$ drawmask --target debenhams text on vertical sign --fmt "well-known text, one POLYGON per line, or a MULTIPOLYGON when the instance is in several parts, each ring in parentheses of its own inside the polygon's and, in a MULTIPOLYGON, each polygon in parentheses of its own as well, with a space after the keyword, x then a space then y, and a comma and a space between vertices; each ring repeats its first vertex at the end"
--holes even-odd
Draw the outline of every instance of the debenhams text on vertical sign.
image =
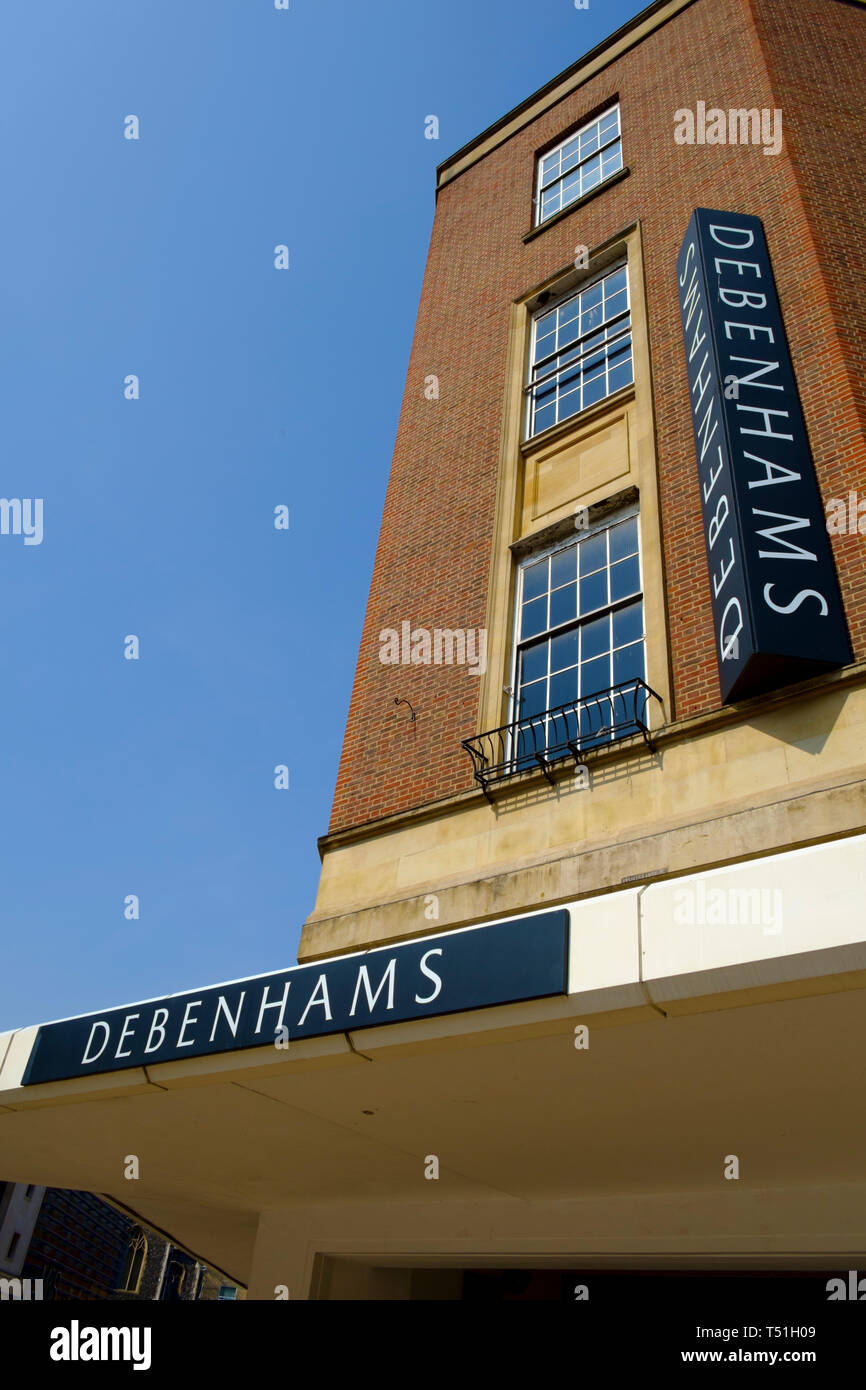
POLYGON ((850 662, 851 649, 827 530, 762 223, 756 216, 697 208, 676 261, 710 581, 722 699, 727 703, 782 686, 850 662))
POLYGON ((283 971, 40 1026, 23 1081, 26 1085, 274 1044, 433 1016, 535 999, 567 992, 568 909, 555 909, 503 922, 463 929, 296 967, 283 971))

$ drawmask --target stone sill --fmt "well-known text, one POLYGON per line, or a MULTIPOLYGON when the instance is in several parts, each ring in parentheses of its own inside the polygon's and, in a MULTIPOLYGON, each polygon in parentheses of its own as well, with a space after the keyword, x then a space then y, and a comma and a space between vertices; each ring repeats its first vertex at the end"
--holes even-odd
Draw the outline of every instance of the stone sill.
MULTIPOLYGON (((653 752, 672 744, 739 723, 746 723, 786 704, 806 700, 830 690, 852 688, 866 683, 866 659, 831 673, 732 705, 689 716, 651 730, 653 752)), ((327 851, 400 829, 408 825, 439 817, 474 804, 485 804, 486 799, 479 785, 475 785, 467 790, 421 804, 415 807, 320 836, 317 843, 321 860, 327 851)), ((588 756, 592 767, 605 767, 634 755, 653 756, 639 736, 603 752, 594 751, 588 756)), ((541 769, 525 773, 501 785, 493 792, 497 803, 533 787, 549 785, 541 769)), ((573 764, 567 763, 563 770, 565 776, 573 775, 573 764)))
POLYGON ((533 228, 522 237, 523 243, 527 244, 553 226, 558 224, 575 211, 583 207, 601 193, 607 190, 615 184, 628 177, 631 171, 629 167, 625 166, 563 209, 533 228))

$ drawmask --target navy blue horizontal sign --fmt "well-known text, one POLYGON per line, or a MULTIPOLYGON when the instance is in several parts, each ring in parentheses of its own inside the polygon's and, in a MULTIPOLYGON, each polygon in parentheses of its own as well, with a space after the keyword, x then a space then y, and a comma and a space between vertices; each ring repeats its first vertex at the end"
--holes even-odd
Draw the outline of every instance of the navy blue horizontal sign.
POLYGON ((493 925, 456 931, 243 980, 40 1026, 22 1084, 33 1084, 266 1045, 396 1022, 522 1001, 565 993, 569 916, 565 908, 493 925))

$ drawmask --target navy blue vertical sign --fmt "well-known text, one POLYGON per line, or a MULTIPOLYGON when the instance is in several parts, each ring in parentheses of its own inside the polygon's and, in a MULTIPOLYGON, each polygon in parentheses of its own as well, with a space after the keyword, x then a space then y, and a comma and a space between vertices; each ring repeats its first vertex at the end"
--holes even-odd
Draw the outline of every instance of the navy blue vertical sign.
POLYGON ((852 655, 832 552, 762 223, 756 216, 697 208, 693 215, 676 263, 722 697, 724 704, 746 698, 849 663, 852 655))

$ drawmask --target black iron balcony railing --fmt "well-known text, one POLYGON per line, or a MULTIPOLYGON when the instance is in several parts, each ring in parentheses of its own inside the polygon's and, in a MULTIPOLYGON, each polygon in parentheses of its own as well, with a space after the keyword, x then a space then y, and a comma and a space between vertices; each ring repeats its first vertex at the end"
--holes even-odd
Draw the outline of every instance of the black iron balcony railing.
POLYGON ((489 787, 515 776, 540 767, 549 781, 553 782, 552 765, 568 757, 581 764, 587 753, 631 735, 641 735, 649 749, 653 746, 647 716, 649 699, 662 700, 642 679, 632 679, 580 699, 515 721, 460 742, 472 758, 474 777, 490 801, 489 787))

